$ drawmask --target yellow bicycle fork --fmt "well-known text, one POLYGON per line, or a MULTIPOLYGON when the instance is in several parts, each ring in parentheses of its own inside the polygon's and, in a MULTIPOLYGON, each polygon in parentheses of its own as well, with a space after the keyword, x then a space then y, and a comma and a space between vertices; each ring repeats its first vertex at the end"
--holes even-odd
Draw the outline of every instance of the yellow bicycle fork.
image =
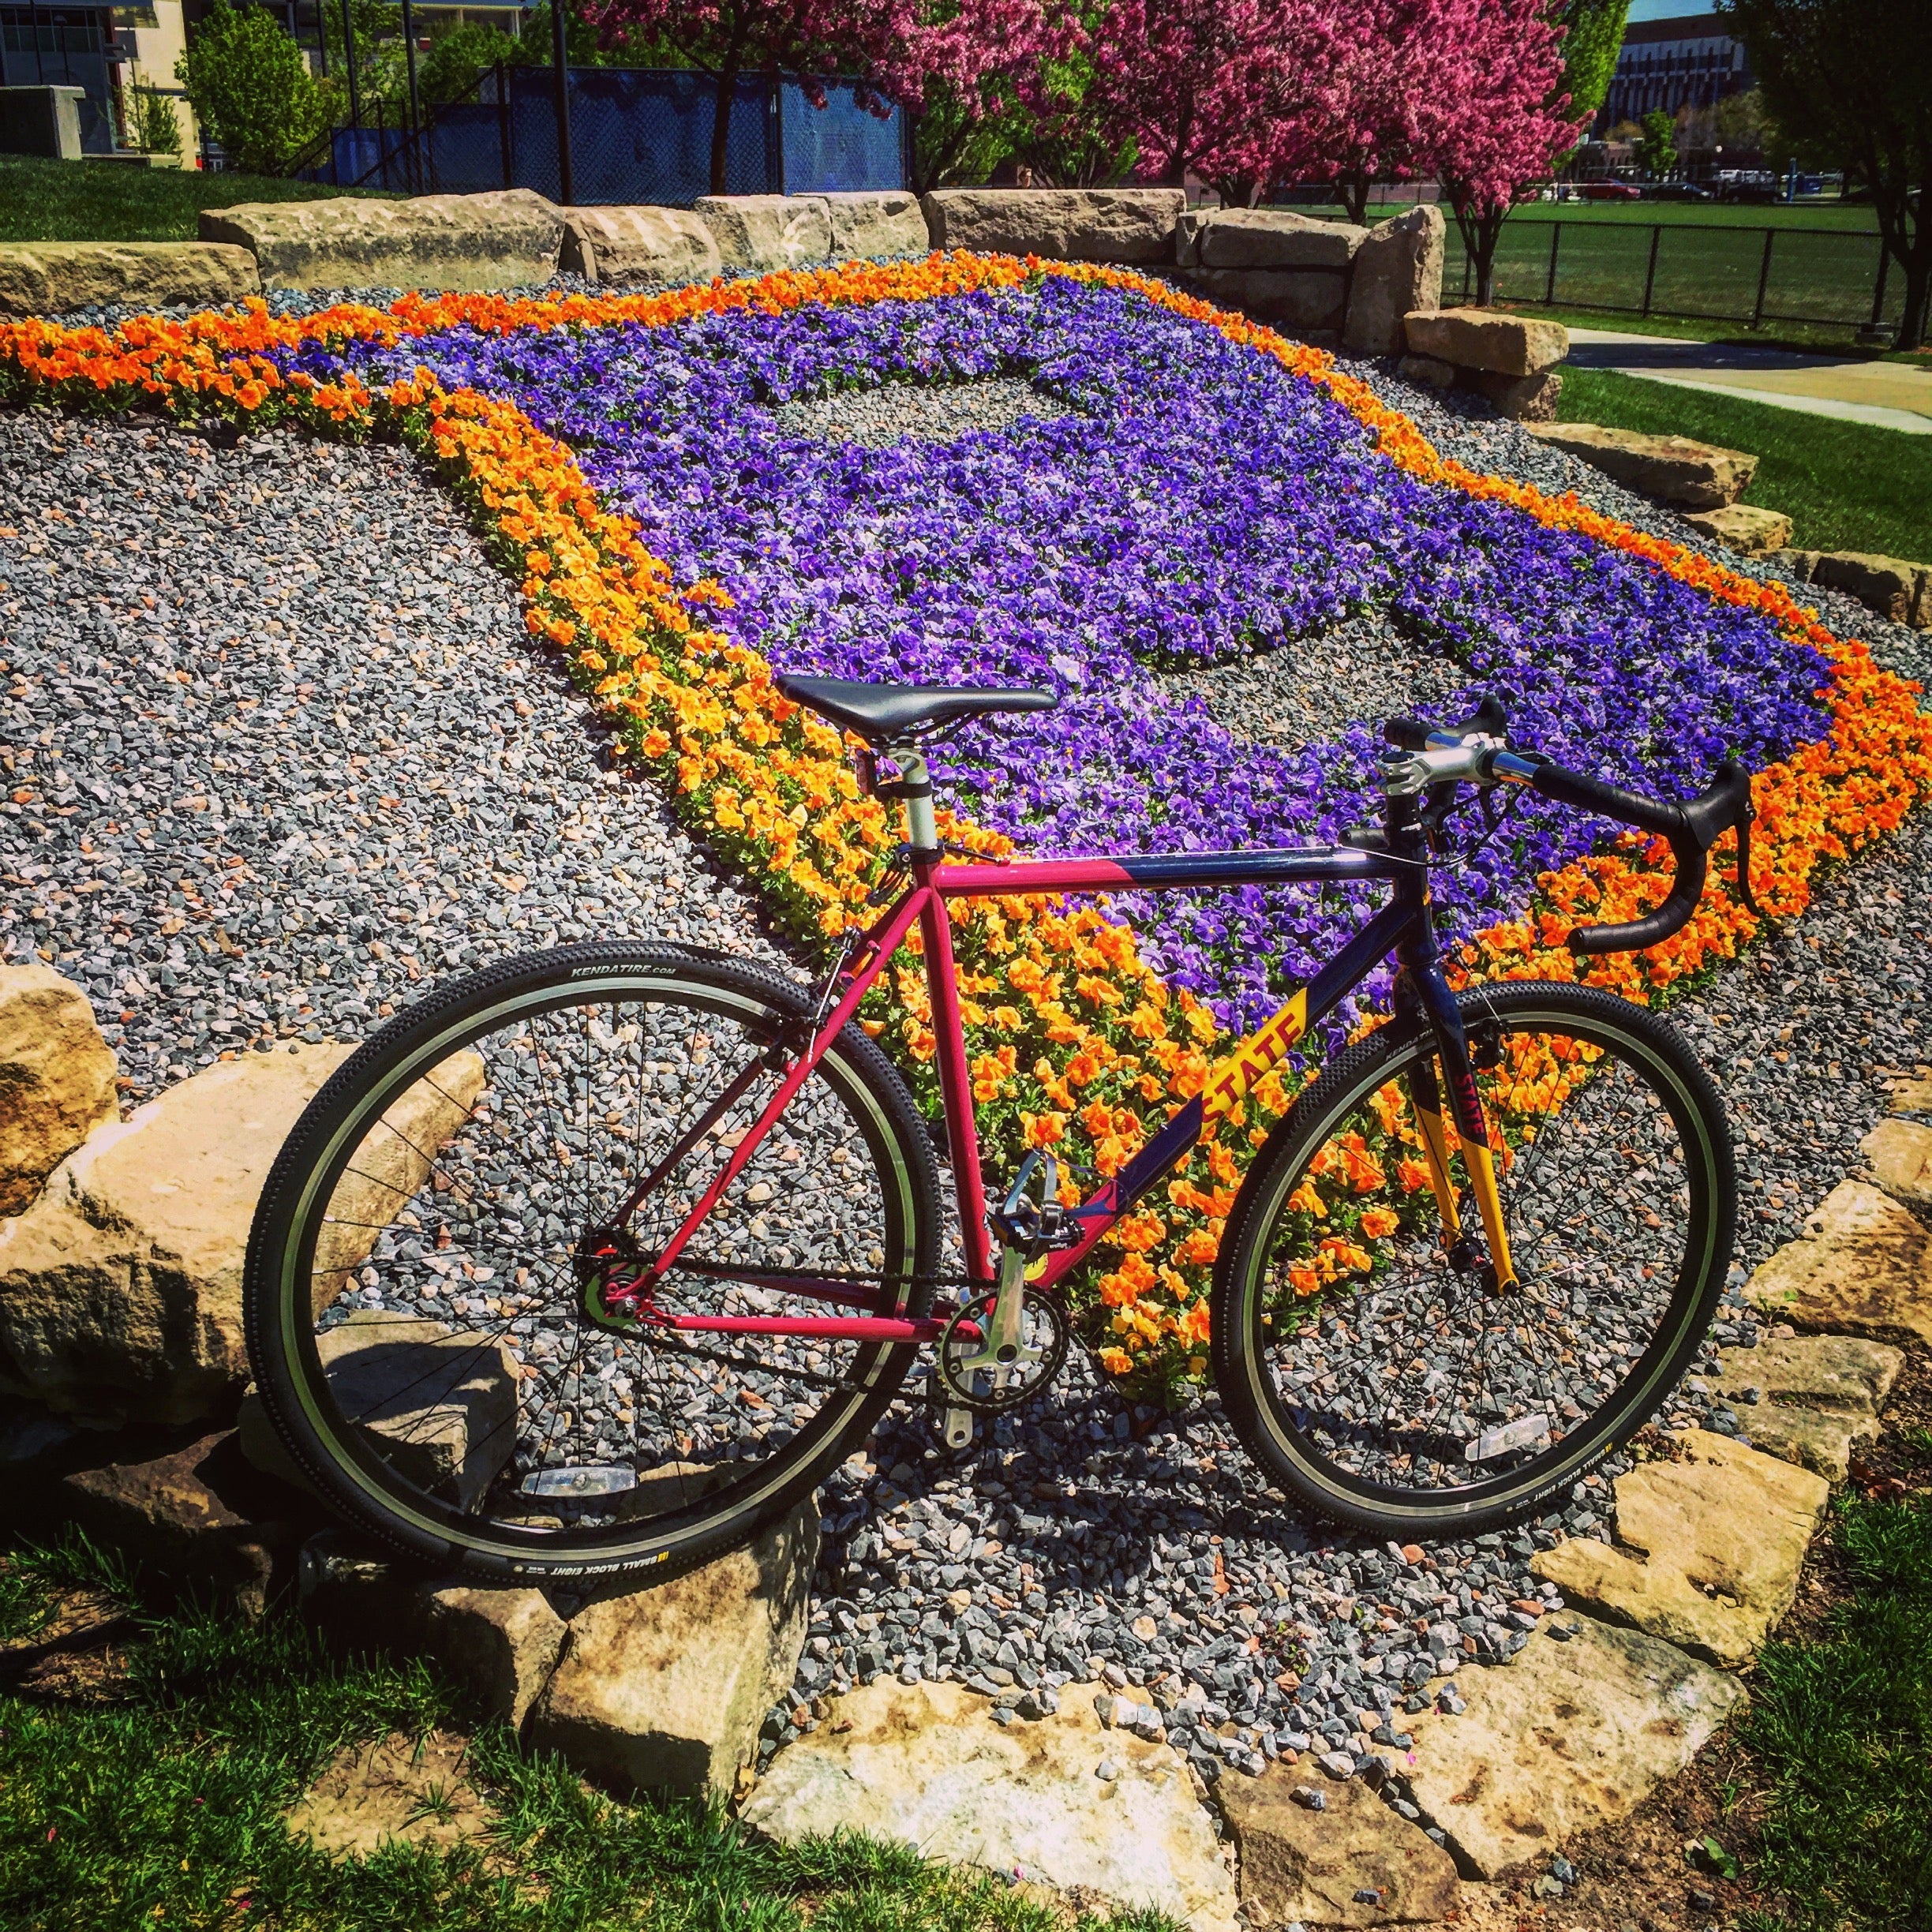
POLYGON ((1411 1097, 1424 1144, 1425 1163, 1441 1219, 1444 1248, 1453 1247, 1463 1236, 1459 1200, 1450 1169, 1451 1134, 1455 1133, 1481 1222, 1498 1293, 1513 1291, 1518 1285, 1509 1246, 1491 1151, 1486 1138, 1457 1133, 1443 1118, 1433 1071, 1426 1069, 1410 1080, 1411 1097))

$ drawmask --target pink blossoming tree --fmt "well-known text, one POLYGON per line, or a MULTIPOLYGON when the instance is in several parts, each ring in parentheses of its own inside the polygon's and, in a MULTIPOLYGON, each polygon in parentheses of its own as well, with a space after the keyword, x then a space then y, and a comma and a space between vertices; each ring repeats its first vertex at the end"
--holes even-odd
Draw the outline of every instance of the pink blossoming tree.
POLYGON ((1142 168, 1172 185, 1181 185, 1189 170, 1217 188, 1229 201, 1246 201, 1276 174, 1290 131, 1299 125, 1319 88, 1334 11, 1320 0, 1115 0, 1086 37, 1095 75, 1088 103, 1115 140, 1134 140, 1142 168))
POLYGON ((1545 0, 1436 0, 1417 81, 1425 119, 1418 152, 1440 178, 1476 273, 1476 300, 1485 305, 1493 299, 1495 254, 1503 223, 1513 207, 1550 174, 1580 136, 1563 85, 1562 32, 1551 22, 1545 0))

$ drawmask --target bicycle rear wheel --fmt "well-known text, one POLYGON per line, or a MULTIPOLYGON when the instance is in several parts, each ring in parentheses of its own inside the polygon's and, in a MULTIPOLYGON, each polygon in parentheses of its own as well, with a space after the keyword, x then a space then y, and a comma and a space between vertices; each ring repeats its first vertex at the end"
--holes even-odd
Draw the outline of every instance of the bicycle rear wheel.
MULTIPOLYGON (((1243 1185, 1217 1264, 1211 1331, 1216 1377, 1237 1432, 1264 1469, 1323 1515, 1402 1541, 1426 1533, 1470 1534, 1537 1514, 1654 1413, 1695 1357, 1723 1286, 1735 1230, 1732 1146, 1717 1091, 1677 1034, 1647 1010, 1592 988, 1523 984, 1475 989, 1461 997, 1520 1290, 1498 1294, 1477 1267, 1448 1253, 1415 1125, 1410 1078, 1428 1069, 1445 1088, 1432 1035, 1420 1021, 1388 1025, 1344 1053, 1299 1099, 1243 1185)), ((1459 1155, 1451 1163, 1466 1227, 1481 1229, 1459 1155)))
MULTIPOLYGON (((444 1569, 489 1575, 672 1574, 750 1537, 797 1502, 870 1430, 914 1358, 906 1343, 808 1335, 674 1331, 603 1298, 652 1261, 769 1099, 813 1030, 804 990, 765 968, 673 945, 596 945, 511 960, 442 987, 391 1022, 339 1068, 300 1119, 270 1174, 252 1232, 245 1291, 249 1353, 264 1406, 298 1467, 354 1522, 444 1569)), ((931 1150, 903 1082, 862 1031, 845 1028, 653 1294, 662 1314, 766 1319, 924 1314, 939 1250, 941 1214, 931 1150)))

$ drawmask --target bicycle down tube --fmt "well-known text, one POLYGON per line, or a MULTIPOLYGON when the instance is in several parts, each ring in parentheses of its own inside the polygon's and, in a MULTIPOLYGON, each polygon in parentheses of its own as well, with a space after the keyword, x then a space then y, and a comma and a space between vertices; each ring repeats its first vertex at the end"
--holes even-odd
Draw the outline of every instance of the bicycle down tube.
MULTIPOLYGON (((1411 863, 1354 848, 1314 847, 1243 852, 943 865, 937 854, 912 856, 912 883, 866 934, 841 975, 839 1000, 663 1249, 635 1282, 605 1293, 607 1303, 667 1329, 915 1343, 934 1340, 945 1324, 942 1315, 915 1320, 880 1314, 808 1317, 682 1315, 655 1306, 651 1295, 803 1084, 915 925, 921 935, 954 1185, 969 1280, 990 1289, 995 1276, 946 908, 953 899, 1104 892, 1129 886, 1200 889, 1302 882, 1391 883, 1395 894, 1310 980, 1294 990, 1275 1014, 1209 1070, 1202 1088, 1121 1169, 1069 1214, 1081 1228, 1078 1241, 1046 1255, 1033 1286, 1047 1288, 1080 1264, 1118 1219, 1384 957, 1395 953, 1401 968, 1400 998, 1423 1009, 1452 1052, 1448 1098, 1454 1142, 1445 1132, 1437 1094, 1415 1094, 1432 1181, 1452 1234, 1460 1222, 1447 1163, 1454 1144, 1462 1146, 1499 1275, 1507 1285, 1510 1274, 1482 1117, 1448 989, 1436 962, 1424 872, 1411 863)), ((852 1283, 788 1275, 785 1289, 810 1299, 864 1306, 852 1283)), ((728 1263, 685 1263, 700 1273, 738 1278, 728 1263)))

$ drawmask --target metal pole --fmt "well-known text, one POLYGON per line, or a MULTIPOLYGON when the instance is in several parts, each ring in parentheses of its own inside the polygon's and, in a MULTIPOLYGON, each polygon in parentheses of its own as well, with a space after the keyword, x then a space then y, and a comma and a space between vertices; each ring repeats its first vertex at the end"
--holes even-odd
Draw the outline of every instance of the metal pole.
POLYGON ((1776 233, 1776 229, 1767 228, 1765 232, 1765 242, 1756 298, 1750 325, 1754 329, 1762 326, 1776 233))
POLYGON ((1559 241, 1562 223, 1559 221, 1552 224, 1552 237, 1547 272, 1545 305, 1552 305, 1555 303, 1559 241))
POLYGON ((550 0, 552 28, 555 96, 560 205, 569 207, 575 204, 573 159, 571 139, 566 34, 562 0, 550 0))
POLYGON ((361 122, 361 112, 355 55, 351 0, 342 0, 342 13, 345 44, 344 54, 352 125, 359 129, 361 122))
POLYGON ((1884 305, 1886 294, 1890 256, 1881 236, 1878 265, 1875 283, 1870 330, 1875 332, 1882 328, 1884 321, 1884 305))
POLYGON ((34 0, 30 9, 30 23, 34 43, 37 81, 41 84, 47 84, 45 66, 41 43, 40 8, 38 0, 34 0))
POLYGON ((1642 313, 1647 318, 1651 312, 1655 274, 1662 230, 1661 224, 1653 226, 1648 259, 1642 313))
POLYGON ((325 25, 324 0, 316 0, 316 16, 318 40, 318 55, 320 77, 326 79, 328 76, 328 62, 325 25))
POLYGON ((409 174, 414 192, 420 192, 419 161, 415 148, 421 117, 416 48, 411 0, 401 0, 401 24, 405 41, 409 114, 410 145, 409 174))

